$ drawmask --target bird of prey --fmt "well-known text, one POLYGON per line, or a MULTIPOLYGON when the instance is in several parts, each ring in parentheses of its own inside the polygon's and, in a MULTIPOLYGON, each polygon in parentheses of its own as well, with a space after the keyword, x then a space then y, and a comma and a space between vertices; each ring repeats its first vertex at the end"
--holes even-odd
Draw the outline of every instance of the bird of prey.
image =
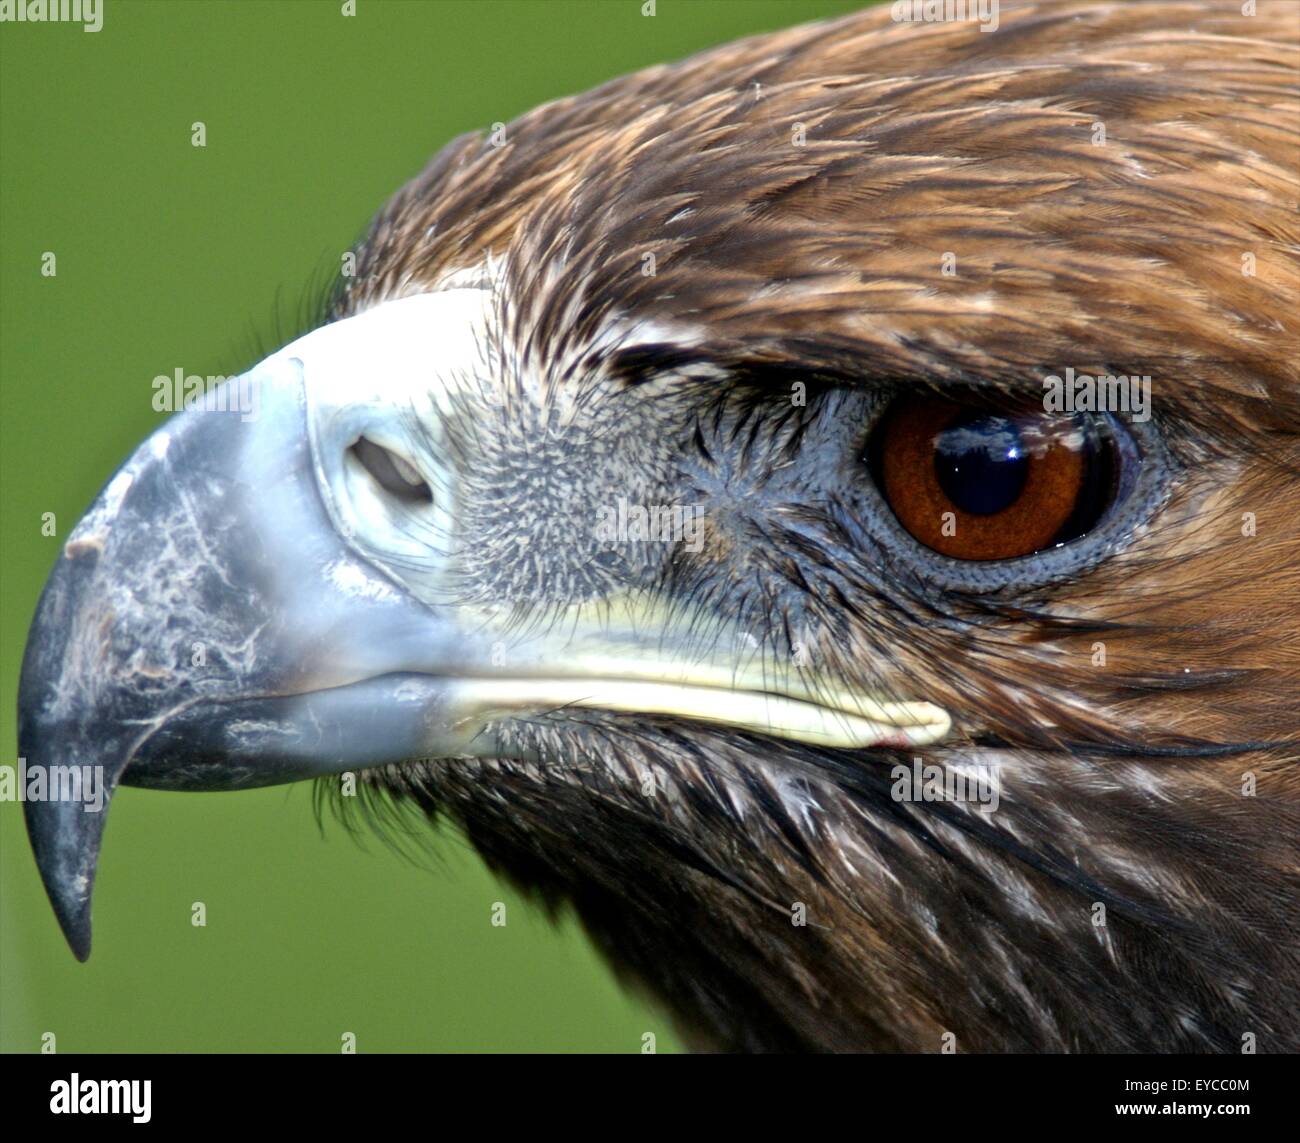
POLYGON ((551 906, 571 906, 620 973, 663 999, 694 1046, 726 1050, 1229 1051, 1299 1048, 1300 463, 1297 10, 1293 3, 1004 3, 996 28, 903 4, 754 38, 638 73, 450 143, 378 213, 322 324, 238 378, 258 406, 198 399, 143 442, 68 537, 32 624, 20 686, 20 754, 61 793, 25 804, 36 860, 73 951, 88 955, 90 894, 105 815, 82 812, 68 768, 100 767, 107 788, 232 789, 315 778, 345 811, 405 804, 458 825, 492 866, 551 906))

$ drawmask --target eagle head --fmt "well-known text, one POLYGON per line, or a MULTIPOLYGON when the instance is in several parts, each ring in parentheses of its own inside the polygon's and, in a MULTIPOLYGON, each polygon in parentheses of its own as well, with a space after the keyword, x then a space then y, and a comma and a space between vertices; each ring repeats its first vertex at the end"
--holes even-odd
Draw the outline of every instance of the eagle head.
MULTIPOLYGON (((1003 11, 994 36, 969 23, 900 22, 886 9, 746 40, 543 106, 494 132, 455 139, 378 214, 322 324, 159 427, 110 481, 65 543, 33 621, 21 678, 20 749, 32 774, 99 766, 106 788, 234 789, 314 778, 343 808, 400 802, 455 822, 494 867, 553 905, 570 904, 611 960, 672 1007, 693 1043, 734 1048, 1000 1049, 1227 1050, 1251 1033, 1265 1046, 1298 1047, 1297 860, 1300 724, 1300 416, 1295 9, 1188 2, 1030 4, 1003 11)), ((88 955, 91 890, 105 816, 54 795, 25 805, 36 860, 73 951, 88 955)))

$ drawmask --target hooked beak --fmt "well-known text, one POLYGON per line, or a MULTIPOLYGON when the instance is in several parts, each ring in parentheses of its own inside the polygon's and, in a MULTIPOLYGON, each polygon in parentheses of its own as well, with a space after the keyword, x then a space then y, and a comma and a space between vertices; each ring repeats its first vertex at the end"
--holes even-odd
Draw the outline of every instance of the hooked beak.
POLYGON ((19 690, 20 795, 37 864, 62 929, 79 960, 89 956, 91 895, 107 806, 119 783, 177 790, 228 790, 277 784, 418 758, 495 754, 494 724, 521 712, 543 713, 567 705, 694 718, 832 746, 921 745, 941 738, 950 726, 945 712, 925 702, 893 703, 841 692, 799 671, 774 679, 771 662, 738 667, 732 654, 674 660, 665 627, 646 631, 646 615, 602 601, 601 620, 529 636, 509 636, 493 612, 424 598, 371 558, 339 511, 337 462, 375 408, 313 423, 313 383, 337 392, 356 374, 415 371, 393 323, 427 338, 440 296, 423 294, 314 331, 163 424, 112 478, 70 535, 43 591, 27 642, 19 690))
POLYGON ((146 440, 108 484, 67 540, 40 600, 26 646, 19 691, 19 737, 27 826, 39 868, 62 929, 80 960, 89 955, 91 892, 108 801, 119 782, 158 788, 220 790, 282 783, 416 755, 425 750, 458 753, 472 730, 463 719, 457 728, 444 718, 443 679, 411 672, 448 652, 449 627, 349 551, 332 529, 312 478, 300 359, 279 354, 242 379, 260 393, 257 416, 195 408, 177 415, 146 440))

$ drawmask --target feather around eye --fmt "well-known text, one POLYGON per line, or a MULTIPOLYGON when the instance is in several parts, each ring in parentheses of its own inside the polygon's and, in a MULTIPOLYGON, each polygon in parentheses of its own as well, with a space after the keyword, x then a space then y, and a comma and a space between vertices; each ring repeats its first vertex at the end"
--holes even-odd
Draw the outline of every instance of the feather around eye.
POLYGON ((888 411, 878 432, 875 462, 878 482, 892 511, 912 538, 944 556, 971 561, 1005 560, 1026 556, 1084 534, 1097 518, 1080 518, 1079 509, 1085 492, 1095 481, 1098 458, 1090 436, 1075 418, 1052 417, 1036 410, 1000 414, 935 398, 905 398, 888 411))

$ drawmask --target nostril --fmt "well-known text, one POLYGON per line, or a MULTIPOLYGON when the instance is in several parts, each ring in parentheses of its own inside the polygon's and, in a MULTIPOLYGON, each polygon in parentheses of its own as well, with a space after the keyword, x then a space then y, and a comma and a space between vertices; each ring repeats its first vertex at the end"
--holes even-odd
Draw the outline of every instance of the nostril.
POLYGON ((363 436, 359 438, 348 451, 379 485, 391 495, 401 500, 414 504, 433 502, 432 490, 416 468, 405 458, 363 436))

